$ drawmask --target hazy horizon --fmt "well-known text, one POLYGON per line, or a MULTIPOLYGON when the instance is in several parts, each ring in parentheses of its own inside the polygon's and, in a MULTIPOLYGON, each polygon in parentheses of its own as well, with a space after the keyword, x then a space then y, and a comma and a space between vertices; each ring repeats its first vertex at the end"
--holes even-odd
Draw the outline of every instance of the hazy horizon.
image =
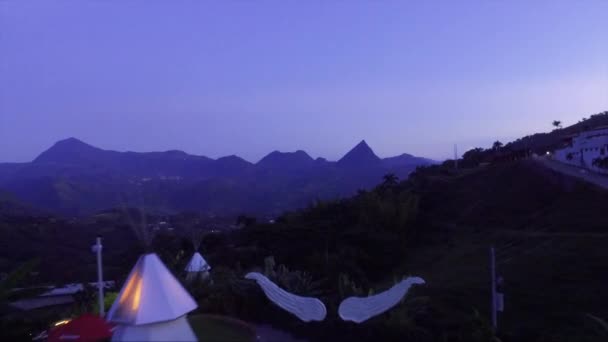
POLYGON ((133 1, 128 3, 107 1, 38 3, 26 1, 0 1, 0 147, 0 162, 29 162, 57 141, 73 136, 100 149, 140 152, 174 150, 215 158, 234 154, 254 163, 270 152, 304 150, 312 156, 336 160, 364 138, 380 158, 406 153, 439 160, 451 157, 456 143, 461 153, 472 147, 489 147, 494 140, 506 142, 532 133, 550 131, 553 119, 569 125, 592 114, 608 110, 608 19, 608 2, 599 0, 577 3, 569 1, 546 3, 506 3, 482 1, 431 3, 389 2, 247 2, 221 3, 133 1))
MULTIPOLYGON (((93 147, 108 151, 121 152, 134 152, 138 153, 157 152, 164 152, 175 151, 175 149, 169 149, 154 151, 134 151, 128 148, 115 150, 116 149, 108 149, 101 146, 97 146, 89 144, 88 142, 78 138, 79 137, 71 137, 59 140, 58 142, 65 140, 74 139, 78 140, 83 143, 93 146, 93 147)), ((321 157, 319 158, 324 158, 329 161, 337 161, 346 154, 353 148, 363 141, 369 146, 378 157, 382 158, 395 157, 399 155, 391 155, 387 156, 379 155, 369 143, 364 139, 358 142, 350 148, 337 158, 327 158, 321 155, 317 156, 314 156, 304 150, 309 156, 315 159, 321 157)), ((258 162, 266 156, 272 153, 277 151, 283 153, 292 153, 303 149, 299 149, 291 151, 285 151, 275 150, 269 151, 259 159, 253 160, 248 159, 236 154, 225 155, 214 157, 203 155, 199 155, 182 151, 192 155, 208 157, 213 159, 217 159, 222 157, 235 156, 239 157, 249 162, 254 164, 258 162)), ((23 161, 24 162, 31 162, 36 157, 40 154, 51 148, 53 146, 50 146, 42 151, 31 160, 23 161)), ((408 152, 404 152, 399 154, 400 155, 408 152)), ((0 161, 1 164, 5 161, 0 161)), ((423 157, 421 156, 415 156, 418 157, 423 157)))

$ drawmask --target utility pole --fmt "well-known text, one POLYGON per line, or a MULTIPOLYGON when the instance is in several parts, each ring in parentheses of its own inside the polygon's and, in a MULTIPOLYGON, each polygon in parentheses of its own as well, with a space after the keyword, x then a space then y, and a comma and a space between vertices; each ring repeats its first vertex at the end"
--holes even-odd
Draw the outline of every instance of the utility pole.
POLYGON ((454 165, 456 170, 458 170, 458 157, 457 148, 457 144, 454 144, 454 165))
POLYGON ((491 315, 492 327, 496 330, 498 325, 497 322, 497 312, 504 312, 504 304, 503 281, 503 276, 496 276, 495 250, 494 247, 490 247, 490 260, 491 282, 491 315))
POLYGON ((104 301, 104 296, 103 292, 104 288, 103 278, 102 261, 102 251, 101 236, 96 237, 96 244, 92 248, 93 252, 97 254, 97 263, 98 285, 98 295, 99 313, 102 318, 105 314, 104 301))
POLYGON ((492 326, 495 330, 497 327, 497 309, 496 304, 497 304, 496 281, 495 258, 495 252, 494 247, 490 247, 490 262, 491 284, 491 318, 492 326))

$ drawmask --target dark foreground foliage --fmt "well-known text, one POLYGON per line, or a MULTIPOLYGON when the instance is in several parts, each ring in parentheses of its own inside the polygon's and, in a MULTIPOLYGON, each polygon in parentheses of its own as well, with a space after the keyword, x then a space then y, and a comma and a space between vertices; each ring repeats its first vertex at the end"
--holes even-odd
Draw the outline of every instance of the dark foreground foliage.
MULTIPOLYGON (((603 324, 608 316, 608 284, 607 213, 608 193, 544 169, 532 160, 479 167, 475 165, 456 172, 447 165, 420 169, 403 183, 387 176, 374 190, 360 192, 350 199, 317 202, 302 210, 283 214, 271 223, 251 223, 238 230, 205 235, 200 250, 212 266, 211 279, 186 285, 199 304, 198 312, 226 315, 257 323, 267 323, 313 341, 330 340, 483 341, 605 341, 607 332, 603 324), (428 283, 414 289, 402 303, 389 312, 358 325, 340 321, 336 308, 344 298, 353 295, 365 296, 385 290, 407 275, 422 276, 428 283), (264 273, 285 289, 300 295, 320 297, 328 307, 328 318, 322 323, 303 323, 269 303, 255 284, 242 277, 253 269, 264 273), (489 286, 488 249, 491 245, 496 247, 498 272, 505 277, 505 311, 500 317, 498 331, 494 332, 489 325, 489 286)), ((123 221, 109 219, 102 225, 91 223, 81 228, 95 232, 103 227, 106 231, 107 261, 118 280, 126 275, 140 249, 128 247, 135 245, 123 221)), ((177 233, 156 235, 154 249, 178 276, 193 250, 189 241, 177 233)), ((13 227, 5 222, 5 230, 13 227)))

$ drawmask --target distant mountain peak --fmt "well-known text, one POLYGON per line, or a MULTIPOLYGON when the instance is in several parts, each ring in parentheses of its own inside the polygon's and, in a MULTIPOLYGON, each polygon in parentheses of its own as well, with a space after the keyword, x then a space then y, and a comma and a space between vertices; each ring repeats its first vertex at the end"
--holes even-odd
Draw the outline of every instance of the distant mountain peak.
POLYGON ((88 144, 77 138, 73 137, 68 137, 70 138, 63 139, 56 142, 55 145, 69 145, 92 146, 88 144))
POLYGON ((218 158, 214 161, 224 164, 230 164, 251 165, 251 163, 242 158, 238 156, 233 154, 234 155, 230 155, 218 158))
POLYGON ((367 143, 363 138, 356 146, 356 147, 361 146, 363 146, 371 149, 367 143))
POLYGON ((187 153, 181 150, 177 150, 173 149, 175 150, 168 150, 163 153, 165 153, 170 155, 185 156, 190 156, 187 153))
POLYGON ((409 157, 414 157, 413 155, 406 153, 401 153, 403 154, 396 156, 399 157, 404 157, 402 158, 409 157))
POLYGON ((240 160, 245 161, 244 159, 234 154, 230 155, 229 155, 217 158, 216 160, 240 160))
POLYGON ((303 150, 298 150, 294 152, 281 152, 276 150, 263 157, 256 165, 269 166, 302 166, 311 163, 315 160, 303 150))
POLYGON ((338 162, 339 165, 348 166, 360 166, 365 167, 376 164, 380 164, 381 160, 373 151, 369 146, 365 140, 361 140, 358 144, 342 157, 338 162))
POLYGON ((424 165, 428 165, 435 164, 435 161, 427 158, 417 157, 407 153, 403 153, 393 157, 389 157, 382 159, 383 164, 387 167, 393 171, 400 169, 410 168, 413 166, 424 165))
POLYGON ((33 162, 60 162, 60 163, 72 161, 75 157, 81 157, 85 155, 102 152, 102 150, 90 145, 74 137, 70 137, 56 142, 56 143, 37 157, 33 162))
POLYGON ((371 148, 367 143, 365 140, 361 140, 350 152, 363 153, 376 156, 372 149, 371 148))

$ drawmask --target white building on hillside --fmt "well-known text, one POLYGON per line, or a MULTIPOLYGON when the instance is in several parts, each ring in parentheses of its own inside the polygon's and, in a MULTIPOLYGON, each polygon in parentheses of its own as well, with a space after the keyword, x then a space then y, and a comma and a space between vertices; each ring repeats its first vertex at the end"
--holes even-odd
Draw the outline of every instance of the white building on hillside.
POLYGON ((566 138, 566 147, 556 150, 554 154, 554 159, 564 163, 588 169, 597 172, 608 173, 608 144, 608 127, 598 127, 598 128, 580 133, 580 134, 566 138), (604 165, 602 162, 605 158, 604 165))

